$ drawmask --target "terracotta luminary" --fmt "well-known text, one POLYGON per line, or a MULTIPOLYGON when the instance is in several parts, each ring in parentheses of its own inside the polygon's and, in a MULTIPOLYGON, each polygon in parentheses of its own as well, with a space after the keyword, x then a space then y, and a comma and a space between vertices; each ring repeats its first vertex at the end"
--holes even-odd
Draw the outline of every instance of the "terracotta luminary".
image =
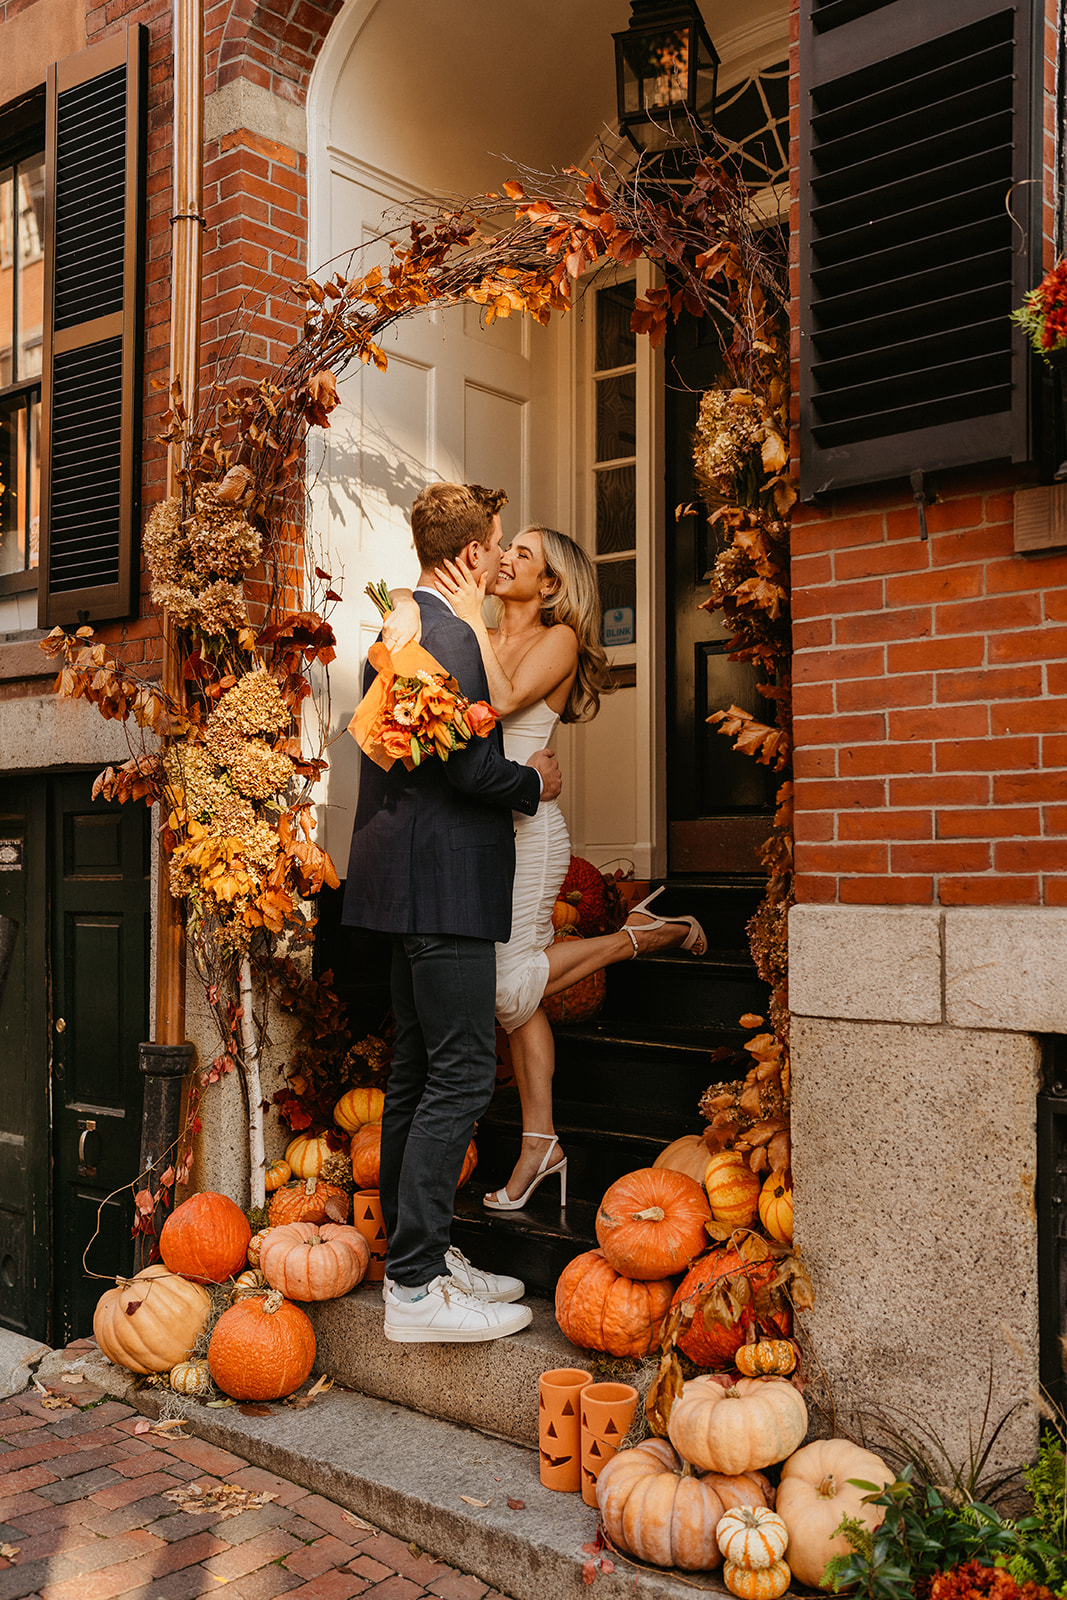
POLYGON ((567 1492, 577 1491, 581 1487, 580 1398, 582 1391, 591 1381, 591 1373, 580 1369, 563 1368, 546 1371, 539 1379, 539 1435, 540 1481, 547 1488, 567 1492))
POLYGON ((366 1281, 380 1281, 384 1280, 387 1243, 378 1190, 360 1190, 355 1193, 353 1199, 353 1224, 367 1241, 371 1252, 370 1262, 365 1277, 366 1281))
POLYGON ((581 1393, 580 1408, 581 1487, 584 1502, 593 1507, 597 1506, 596 1485, 600 1472, 606 1463, 615 1455, 633 1420, 638 1398, 638 1391, 629 1384, 603 1382, 588 1384, 581 1393))

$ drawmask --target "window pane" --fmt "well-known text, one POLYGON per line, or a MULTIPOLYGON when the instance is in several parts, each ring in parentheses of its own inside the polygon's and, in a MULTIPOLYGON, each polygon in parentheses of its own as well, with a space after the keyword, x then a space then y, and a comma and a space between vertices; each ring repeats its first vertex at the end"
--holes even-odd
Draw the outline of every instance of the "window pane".
POLYGON ((0 573, 5 574, 23 570, 25 566, 26 546, 23 522, 25 514, 25 480, 26 408, 20 397, 0 403, 0 495, 0 573))
POLYGON ((14 177, 13 168, 0 168, 0 388, 13 382, 15 229, 14 222, 14 177))
POLYGON ((17 169, 18 239, 18 366, 16 375, 19 379, 40 375, 42 365, 43 300, 44 284, 44 157, 42 153, 21 163, 17 169))
POLYGON ((635 549, 636 543, 636 523, 635 504, 636 468, 632 465, 601 471, 595 474, 596 492, 596 553, 600 555, 635 549))
POLYGON ((636 643, 636 564, 633 557, 627 560, 597 563, 597 574, 603 617, 602 639, 606 647, 622 647, 636 643))
POLYGON ((604 461, 633 456, 636 452, 636 426, 635 419, 636 375, 632 372, 615 377, 596 380, 596 460, 604 461))
POLYGON ((596 370, 607 370, 633 363, 636 358, 636 337, 630 327, 635 301, 635 285, 633 281, 604 288, 597 291, 596 312, 596 370))

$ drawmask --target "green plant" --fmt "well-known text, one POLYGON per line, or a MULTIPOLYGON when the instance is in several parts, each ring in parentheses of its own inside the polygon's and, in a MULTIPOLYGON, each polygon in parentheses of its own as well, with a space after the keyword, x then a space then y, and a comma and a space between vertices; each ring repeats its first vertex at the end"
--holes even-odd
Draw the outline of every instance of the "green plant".
POLYGON ((1042 1436, 1037 1463, 1024 1470, 1024 1479, 1033 1502, 1033 1511, 1018 1521, 1017 1530, 1026 1541, 1005 1563, 1010 1574, 1020 1586, 1030 1581, 1046 1587, 1063 1596, 1067 1595, 1067 1465, 1063 1442, 1058 1433, 1049 1429, 1042 1436))
POLYGON ((970 1560, 986 1566, 1003 1565, 1019 1551, 1020 1537, 1018 1530, 989 1505, 957 1495, 956 1491, 913 1483, 914 1467, 910 1462, 902 1468, 898 1479, 879 1494, 874 1486, 857 1482, 858 1487, 870 1489, 869 1503, 884 1508, 885 1520, 873 1533, 854 1519, 844 1518, 838 1530, 850 1545, 850 1554, 833 1558, 828 1564, 822 1585, 836 1591, 854 1588, 869 1600, 909 1600, 927 1594, 933 1576, 970 1560))

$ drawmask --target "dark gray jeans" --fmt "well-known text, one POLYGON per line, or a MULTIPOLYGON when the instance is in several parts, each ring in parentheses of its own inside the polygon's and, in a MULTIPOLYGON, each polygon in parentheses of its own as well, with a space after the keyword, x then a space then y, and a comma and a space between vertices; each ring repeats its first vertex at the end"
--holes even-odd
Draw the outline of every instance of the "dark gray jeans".
POLYGON ((456 1190, 464 1158, 477 1119, 488 1106, 495 1084, 495 948, 493 942, 457 935, 395 935, 390 979, 396 1024, 396 1044, 385 1101, 381 1148, 380 1196, 387 1239, 387 1275, 409 1288, 423 1285, 445 1272, 444 1254, 449 1245, 456 1190))

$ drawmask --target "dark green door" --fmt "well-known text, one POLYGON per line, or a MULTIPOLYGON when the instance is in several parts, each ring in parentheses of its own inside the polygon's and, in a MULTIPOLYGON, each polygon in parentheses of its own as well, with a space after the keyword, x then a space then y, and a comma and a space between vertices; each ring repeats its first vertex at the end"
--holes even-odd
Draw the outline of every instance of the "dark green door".
POLYGON ((142 1090, 138 1061, 139 1044, 148 1037, 149 934, 149 821, 143 805, 109 806, 90 800, 91 779, 80 775, 53 779, 51 979, 52 993, 54 1232, 56 1270, 54 1336, 60 1342, 91 1332, 92 1314, 103 1285, 85 1274, 83 1254, 89 1271, 110 1276, 131 1270, 131 1188, 139 1166, 142 1090))
POLYGON ((32 1337, 47 1338, 50 1327, 51 1277, 47 960, 46 928, 47 868, 46 780, 4 777, 0 778, 0 913, 19 925, 8 980, 0 1001, 0 1324, 32 1337))
POLYGON ((0 780, 0 910, 21 922, 10 980, 0 1006, 0 1323, 58 1344, 91 1331, 92 1311, 104 1285, 83 1268, 109 1278, 130 1270, 132 1260, 130 1184, 139 1166, 141 1099, 138 1046, 147 1037, 149 954, 149 827, 145 807, 119 808, 91 800, 92 773, 0 780))

